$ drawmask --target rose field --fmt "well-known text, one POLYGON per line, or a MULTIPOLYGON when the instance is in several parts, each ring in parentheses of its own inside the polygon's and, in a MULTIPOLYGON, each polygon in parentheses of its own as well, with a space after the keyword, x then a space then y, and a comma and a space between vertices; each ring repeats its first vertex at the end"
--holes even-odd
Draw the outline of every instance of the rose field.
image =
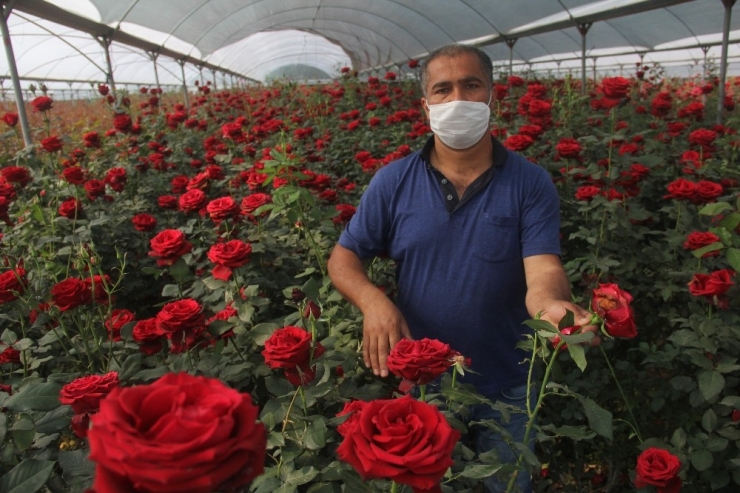
MULTIPOLYGON (((14 104, 2 103, 0 185, 0 492, 262 492, 481 491, 480 478, 494 474, 512 486, 517 470, 532 473, 537 492, 740 492, 740 295, 734 274, 740 269, 740 120, 735 114, 740 80, 727 82, 722 125, 717 122, 718 78, 668 79, 659 66, 637 67, 633 74, 590 82, 586 92, 571 78, 500 76, 493 89, 492 133, 506 146, 549 170, 560 194, 562 259, 577 303, 591 311, 602 332, 600 346, 567 315, 558 328, 533 317, 521 342, 538 398, 527 403, 528 436, 536 440, 535 455, 522 443, 510 443, 522 455, 519 464, 501 464, 495 453, 476 455, 465 440, 467 404, 489 403, 506 417, 515 410, 483 398, 464 379, 477 365, 455 350, 454 330, 446 341, 402 341, 388 357, 392 376, 381 379, 363 365, 362 315, 333 288, 326 271, 328 256, 374 173, 383 166, 422 147, 431 132, 421 107, 417 78, 402 79, 392 72, 365 79, 346 69, 342 79, 323 86, 276 82, 267 85, 223 90, 200 84, 189 98, 151 88, 127 94, 101 86, 95 100, 57 101, 41 87, 27 103, 35 145, 24 148, 14 104)), ((394 265, 379 257, 367 265, 370 278, 393 300, 394 265)), ((462 302, 472 293, 448 293, 462 302)), ((489 419, 476 425, 501 429, 489 419)))

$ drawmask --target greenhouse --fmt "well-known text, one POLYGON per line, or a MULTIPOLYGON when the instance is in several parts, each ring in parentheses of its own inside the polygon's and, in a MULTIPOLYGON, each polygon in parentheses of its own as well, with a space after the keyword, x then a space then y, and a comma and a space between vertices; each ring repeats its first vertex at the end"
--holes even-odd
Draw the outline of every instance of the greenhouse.
POLYGON ((740 225, 740 18, 731 0, 0 0, 5 53, 0 62, 0 493, 153 493, 558 492, 731 493, 740 491, 740 225))

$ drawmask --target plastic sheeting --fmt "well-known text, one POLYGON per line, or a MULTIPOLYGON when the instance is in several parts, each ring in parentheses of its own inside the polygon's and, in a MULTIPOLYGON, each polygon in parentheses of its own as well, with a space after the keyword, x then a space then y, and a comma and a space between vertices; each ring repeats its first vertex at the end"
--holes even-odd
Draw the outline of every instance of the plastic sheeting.
MULTIPOLYGON (((510 56, 516 70, 580 71, 581 39, 577 24, 593 22, 585 38, 590 71, 595 57, 597 70, 615 73, 640 60, 638 53, 647 53, 644 61, 663 64, 690 76, 703 61, 703 51, 697 46, 707 45, 709 60, 718 65, 720 36, 725 9, 721 0, 510 0, 493 2, 484 0, 46 0, 66 12, 40 8, 44 0, 18 0, 8 22, 21 78, 54 82, 70 89, 90 88, 90 84, 105 81, 105 50, 91 35, 72 28, 76 17, 112 30, 111 57, 116 85, 153 85, 154 77, 153 61, 145 51, 116 42, 117 34, 126 33, 168 50, 258 80, 284 75, 296 77, 336 76, 343 65, 362 71, 404 70, 407 60, 420 58, 441 45, 454 41, 475 44, 487 51, 500 67, 508 67, 510 56), (35 6, 35 12, 58 12, 42 19, 27 12, 35 6), (516 38, 511 52, 504 40, 516 38), (679 43, 679 50, 667 51, 672 43, 679 43)), ((157 60, 159 79, 164 86, 181 84, 180 67, 172 57, 160 56, 157 60)), ((188 85, 199 79, 213 80, 213 74, 190 63, 185 65, 188 85)), ((233 84, 233 76, 216 74, 216 86, 233 84)), ((740 15, 732 17, 731 31, 740 31, 740 15)), ((0 61, 0 75, 8 73, 6 61, 0 61)), ((740 35, 733 35, 731 51, 735 51, 740 35)))

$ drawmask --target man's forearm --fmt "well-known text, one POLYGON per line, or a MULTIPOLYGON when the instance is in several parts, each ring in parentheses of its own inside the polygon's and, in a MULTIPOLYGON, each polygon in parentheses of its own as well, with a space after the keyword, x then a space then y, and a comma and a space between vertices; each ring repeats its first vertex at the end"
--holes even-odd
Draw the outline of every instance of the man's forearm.
POLYGON ((365 267, 361 260, 351 251, 337 244, 333 250, 327 265, 329 275, 335 287, 342 296, 364 313, 366 309, 371 303, 375 303, 378 298, 386 296, 370 281, 365 267))

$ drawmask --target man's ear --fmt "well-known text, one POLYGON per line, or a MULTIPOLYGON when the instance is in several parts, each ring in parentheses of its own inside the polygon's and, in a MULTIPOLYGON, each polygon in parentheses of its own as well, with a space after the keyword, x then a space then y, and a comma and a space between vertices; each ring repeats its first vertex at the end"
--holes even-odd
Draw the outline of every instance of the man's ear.
POLYGON ((427 121, 429 121, 429 116, 428 103, 425 97, 422 97, 421 100, 421 104, 427 121))

